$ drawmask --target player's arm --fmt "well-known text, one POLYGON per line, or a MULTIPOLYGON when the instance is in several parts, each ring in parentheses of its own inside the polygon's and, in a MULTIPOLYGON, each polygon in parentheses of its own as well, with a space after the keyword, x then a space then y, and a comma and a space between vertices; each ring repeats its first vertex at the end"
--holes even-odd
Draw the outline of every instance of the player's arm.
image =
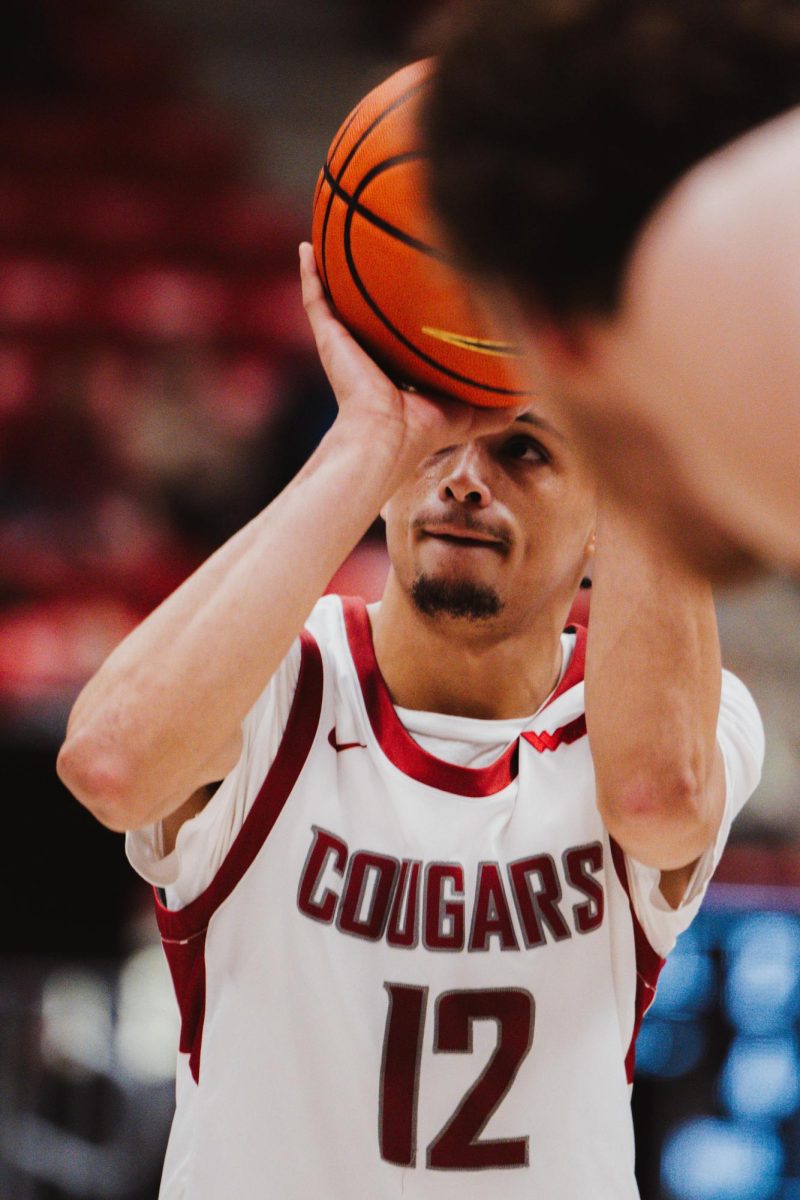
POLYGON ((597 529, 591 621, 585 677, 587 726, 596 773, 598 806, 611 836, 638 861, 662 870, 662 891, 671 904, 679 903, 698 857, 714 842, 724 809, 725 772, 716 737, 721 685, 721 663, 715 614, 710 586, 671 556, 640 522, 635 522, 607 503, 602 506, 597 529))
POLYGON ((170 829, 195 807, 203 786, 226 775, 241 754, 241 723, 288 651, 332 575, 372 523, 386 500, 423 457, 447 445, 499 429, 513 419, 513 413, 487 412, 398 390, 335 320, 324 299, 310 247, 301 248, 303 297, 320 356, 339 403, 339 417, 307 464, 282 494, 219 550, 117 647, 76 701, 58 763, 59 775, 78 798, 108 827, 129 830, 175 814, 170 829))

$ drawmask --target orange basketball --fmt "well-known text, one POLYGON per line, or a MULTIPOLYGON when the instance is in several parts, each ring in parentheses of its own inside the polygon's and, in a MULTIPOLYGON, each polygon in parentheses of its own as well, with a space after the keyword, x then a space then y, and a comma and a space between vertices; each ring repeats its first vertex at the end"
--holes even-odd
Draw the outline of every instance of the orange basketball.
POLYGON ((435 225, 426 201, 426 161, 418 123, 420 106, 430 82, 435 63, 429 58, 400 70, 366 96, 347 118, 333 141, 315 190, 312 238, 320 277, 338 317, 397 383, 448 395, 485 407, 513 406, 530 395, 519 351, 504 336, 476 301, 470 284, 437 242, 435 225))

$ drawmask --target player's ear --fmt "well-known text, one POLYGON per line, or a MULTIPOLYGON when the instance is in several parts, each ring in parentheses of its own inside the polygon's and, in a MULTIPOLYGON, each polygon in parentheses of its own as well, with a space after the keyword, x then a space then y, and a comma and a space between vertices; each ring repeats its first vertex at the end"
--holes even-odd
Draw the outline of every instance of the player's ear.
POLYGON ((584 546, 584 553, 582 569, 583 578, 581 582, 581 587, 591 587, 592 567, 593 558, 595 553, 596 539, 596 527, 592 527, 584 546))

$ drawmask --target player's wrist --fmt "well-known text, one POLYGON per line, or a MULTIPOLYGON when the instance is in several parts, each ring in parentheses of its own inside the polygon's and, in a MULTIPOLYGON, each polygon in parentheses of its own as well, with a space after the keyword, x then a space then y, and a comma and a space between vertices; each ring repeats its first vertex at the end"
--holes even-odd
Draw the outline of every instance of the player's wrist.
POLYGON ((333 456, 349 458, 362 488, 373 486, 380 494, 381 504, 414 469, 424 455, 424 451, 411 442, 401 424, 390 420, 349 419, 342 412, 326 435, 321 448, 333 456))

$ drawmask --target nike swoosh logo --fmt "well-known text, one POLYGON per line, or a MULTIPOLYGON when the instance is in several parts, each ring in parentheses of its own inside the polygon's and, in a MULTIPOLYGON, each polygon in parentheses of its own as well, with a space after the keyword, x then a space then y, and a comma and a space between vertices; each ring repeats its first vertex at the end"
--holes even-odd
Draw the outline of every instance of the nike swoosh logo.
POLYGON ((336 731, 334 726, 329 732, 328 739, 329 744, 338 752, 354 748, 368 748, 365 744, 356 742, 346 743, 338 743, 336 740, 336 731))
POLYGON ((431 327, 422 327, 422 333, 455 347, 488 356, 515 358, 522 358, 523 354, 520 348, 510 343, 483 339, 431 327))

